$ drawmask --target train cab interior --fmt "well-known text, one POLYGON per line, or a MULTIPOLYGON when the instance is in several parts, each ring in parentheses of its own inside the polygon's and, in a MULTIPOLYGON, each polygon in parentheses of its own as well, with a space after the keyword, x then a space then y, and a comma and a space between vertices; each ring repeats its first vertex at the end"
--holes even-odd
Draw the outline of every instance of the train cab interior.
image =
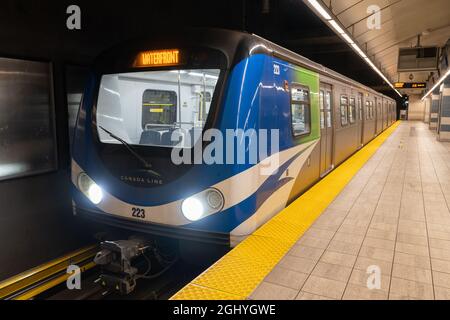
POLYGON ((199 70, 175 70, 139 72, 103 75, 97 103, 97 124, 101 143, 121 143, 107 133, 110 132, 132 145, 143 145, 163 147, 180 146, 191 146, 198 139, 209 114, 212 99, 219 76, 220 70, 216 69, 199 70), (174 139, 170 139, 175 130, 174 139))

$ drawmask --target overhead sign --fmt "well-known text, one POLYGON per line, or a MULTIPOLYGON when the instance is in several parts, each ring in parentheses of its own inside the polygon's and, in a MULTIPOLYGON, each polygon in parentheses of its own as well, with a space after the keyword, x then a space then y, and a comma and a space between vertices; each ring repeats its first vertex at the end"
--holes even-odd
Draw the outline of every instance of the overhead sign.
POLYGON ((146 51, 140 52, 136 58, 134 65, 136 67, 153 67, 172 66, 180 64, 180 53, 178 49, 167 49, 163 50, 158 50, 146 51))
POLYGON ((422 82, 397 82, 393 84, 396 89, 415 89, 426 88, 426 83, 422 82))

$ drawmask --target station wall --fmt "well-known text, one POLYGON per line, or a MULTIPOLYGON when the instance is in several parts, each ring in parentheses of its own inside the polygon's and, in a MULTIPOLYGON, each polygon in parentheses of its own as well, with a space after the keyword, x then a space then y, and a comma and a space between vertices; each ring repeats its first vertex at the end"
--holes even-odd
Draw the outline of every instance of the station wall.
POLYGON ((223 2, 191 1, 176 2, 176 7, 171 1, 130 3, 126 5, 119 3, 110 3, 106 6, 100 1, 79 0, 75 3, 81 8, 81 30, 71 30, 67 28, 66 23, 68 16, 66 9, 74 2, 65 0, 55 1, 2 0, 0 4, 0 58, 9 58, 48 62, 51 66, 55 132, 57 165, 55 169, 45 173, 24 176, 0 181, 0 281, 6 278, 41 264, 86 244, 93 242, 91 226, 72 217, 70 186, 70 139, 79 102, 83 88, 85 75, 82 69, 90 66, 96 56, 102 51, 128 39, 146 36, 154 32, 168 27, 205 25, 238 29, 241 24, 242 16, 241 10, 235 10, 235 4, 231 2, 223 2))
POLYGON ((415 120, 424 121, 425 119, 426 102, 421 100, 421 96, 417 95, 410 95, 409 98, 408 116, 408 120, 415 120))

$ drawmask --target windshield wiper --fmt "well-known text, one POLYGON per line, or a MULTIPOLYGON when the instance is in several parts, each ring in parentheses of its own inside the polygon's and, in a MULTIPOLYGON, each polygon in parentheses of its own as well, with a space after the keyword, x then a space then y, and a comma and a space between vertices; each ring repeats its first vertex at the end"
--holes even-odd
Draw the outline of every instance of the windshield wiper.
POLYGON ((154 171, 149 169, 153 166, 148 162, 133 149, 130 144, 129 144, 125 141, 108 130, 103 127, 99 125, 100 128, 104 131, 111 137, 123 144, 129 152, 133 155, 144 165, 145 169, 154 175, 158 176, 159 178, 160 174, 154 171))

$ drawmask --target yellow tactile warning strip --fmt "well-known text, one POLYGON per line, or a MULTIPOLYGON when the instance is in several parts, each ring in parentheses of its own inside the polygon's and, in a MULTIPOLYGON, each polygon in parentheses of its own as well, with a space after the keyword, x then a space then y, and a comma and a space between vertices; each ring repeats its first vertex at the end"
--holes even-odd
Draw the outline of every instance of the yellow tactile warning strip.
POLYGON ((246 299, 287 252, 328 206, 350 181, 354 176, 399 125, 399 120, 316 184, 286 208, 279 213, 214 264, 173 296, 171 300, 225 300, 246 299))

